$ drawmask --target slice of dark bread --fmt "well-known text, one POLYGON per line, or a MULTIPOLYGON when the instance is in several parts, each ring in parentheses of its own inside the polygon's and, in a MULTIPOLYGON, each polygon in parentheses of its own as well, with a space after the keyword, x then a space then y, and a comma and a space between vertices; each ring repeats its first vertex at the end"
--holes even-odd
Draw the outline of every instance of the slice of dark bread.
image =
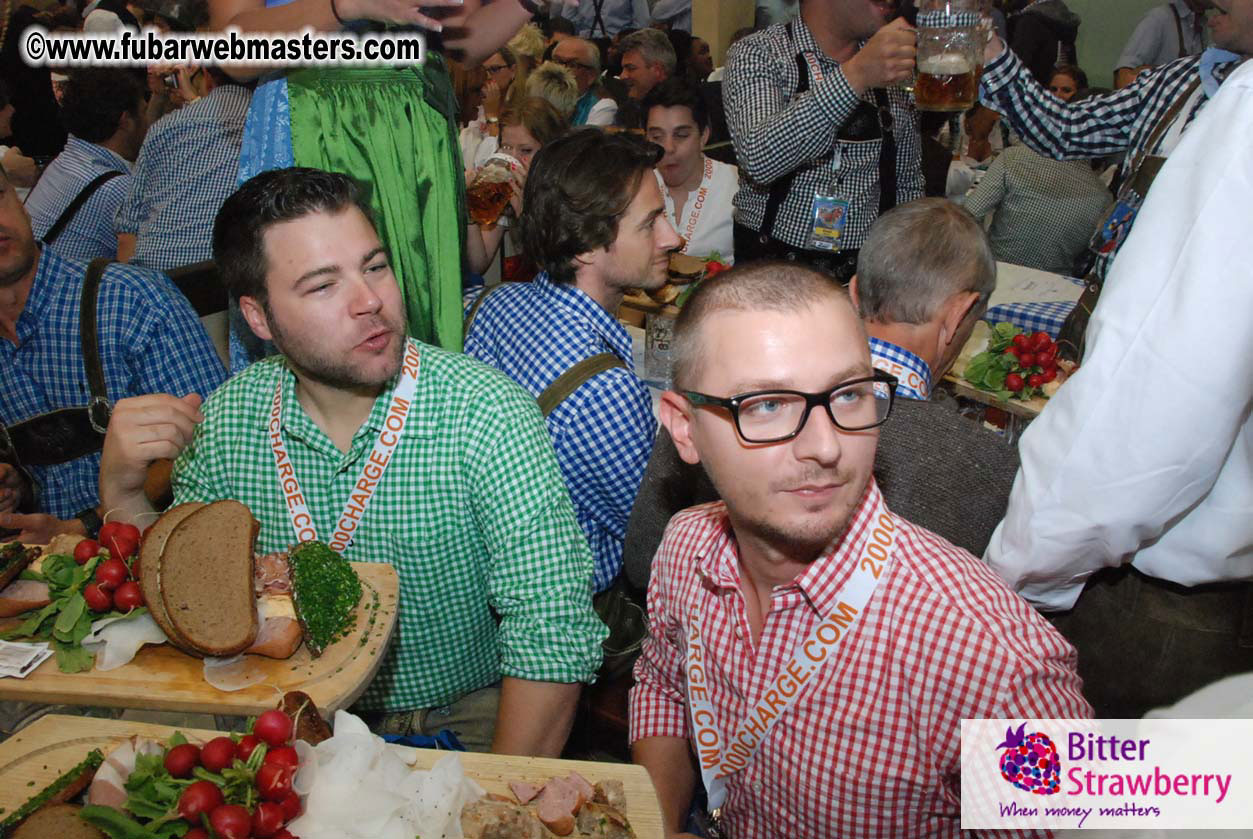
POLYGON ((344 634, 351 624, 351 617, 362 595, 361 583, 350 563, 340 554, 321 542, 307 540, 289 551, 288 560, 295 610, 303 630, 306 644, 313 656, 318 658, 327 647, 344 634))
POLYGON ((54 804, 43 808, 30 815, 12 834, 13 839, 106 839, 105 833, 81 820, 78 816, 81 807, 73 804, 54 804))
POLYGON ((259 629, 254 586, 254 543, 260 526, 244 504, 231 500, 222 500, 211 504, 193 513, 176 526, 168 537, 161 557, 158 583, 167 617, 177 633, 187 642, 189 648, 206 656, 232 656, 252 645, 259 629))
POLYGON ((139 554, 139 584, 147 607, 154 620, 165 634, 172 644, 186 650, 188 646, 187 640, 180 635, 171 623, 166 613, 160 589, 160 573, 161 557, 169 536, 177 526, 189 516, 206 506, 203 502, 188 502, 169 509, 150 527, 144 535, 139 554))

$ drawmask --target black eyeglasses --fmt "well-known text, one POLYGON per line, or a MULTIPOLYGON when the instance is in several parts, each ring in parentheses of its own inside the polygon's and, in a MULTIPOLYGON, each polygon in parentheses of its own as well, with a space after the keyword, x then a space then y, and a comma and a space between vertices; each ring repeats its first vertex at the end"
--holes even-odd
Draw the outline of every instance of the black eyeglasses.
POLYGON ((823 393, 808 393, 791 390, 754 391, 726 398, 690 391, 680 392, 694 405, 723 407, 730 412, 740 437, 747 443, 769 443, 785 441, 798 435, 804 427, 813 408, 822 405, 836 427, 848 432, 868 430, 883 424, 888 417, 893 403, 897 378, 881 370, 871 376, 843 382, 823 393))
POLYGON ((491 67, 484 65, 483 69, 490 75, 494 75, 509 68, 508 64, 502 64, 497 66, 491 67))
POLYGON ((589 64, 572 59, 559 59, 554 57, 552 60, 556 63, 572 71, 579 69, 583 69, 589 71, 593 71, 597 68, 589 64))

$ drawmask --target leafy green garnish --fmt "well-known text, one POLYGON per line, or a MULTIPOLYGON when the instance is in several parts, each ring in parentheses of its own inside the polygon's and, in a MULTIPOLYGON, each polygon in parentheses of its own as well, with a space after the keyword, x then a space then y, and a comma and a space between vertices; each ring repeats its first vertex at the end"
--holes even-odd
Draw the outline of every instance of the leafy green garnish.
POLYGON ((94 655, 82 647, 82 640, 90 634, 93 621, 111 617, 133 617, 147 612, 142 607, 125 613, 116 611, 94 615, 87 606, 82 591, 94 578, 96 568, 105 557, 96 556, 79 566, 71 556, 53 554, 44 560, 41 572, 24 571, 24 578, 48 583, 50 602, 47 606, 24 613, 21 625, 0 635, 5 640, 23 638, 51 642, 58 668, 63 672, 72 673, 90 670, 94 663, 94 655))

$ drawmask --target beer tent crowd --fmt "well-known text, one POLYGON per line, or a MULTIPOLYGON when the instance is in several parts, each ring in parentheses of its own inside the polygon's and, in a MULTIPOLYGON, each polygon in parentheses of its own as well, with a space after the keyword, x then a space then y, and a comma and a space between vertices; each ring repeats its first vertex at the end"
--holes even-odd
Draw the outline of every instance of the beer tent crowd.
MULTIPOLYGON (((1253 595, 1249 377, 1226 372, 1251 357, 1249 239, 1236 229, 1251 180, 1253 0, 1171 0, 1147 10, 1112 69, 1077 66, 1084 22, 1061 0, 892 3, 809 0, 718 45, 693 34, 691 4, 664 0, 471 0, 410 5, 387 0, 4 1, 0 80, 0 431, 0 525, 6 538, 42 545, 58 534, 94 537, 105 518, 147 525, 169 504, 237 498, 259 519, 258 554, 286 550, 294 521, 274 470, 268 421, 276 415, 314 531, 357 561, 392 562, 402 579, 399 631, 379 674, 354 709, 379 733, 452 737, 471 750, 639 762, 651 773, 671 836, 958 836, 960 720, 1221 715, 1247 702, 1253 595), (17 49, 26 27, 108 35, 129 24, 177 32, 335 30, 424 29, 429 55, 420 66, 274 69, 156 64, 145 69, 29 67, 17 49), (1002 412, 954 396, 945 379, 979 326, 1006 263, 1073 278, 1083 294, 1070 314, 1008 347, 1051 397, 1024 432, 1002 412), (665 381, 636 365, 642 310, 673 320, 665 381)), ((50 709, 5 701, 4 737, 50 709)))

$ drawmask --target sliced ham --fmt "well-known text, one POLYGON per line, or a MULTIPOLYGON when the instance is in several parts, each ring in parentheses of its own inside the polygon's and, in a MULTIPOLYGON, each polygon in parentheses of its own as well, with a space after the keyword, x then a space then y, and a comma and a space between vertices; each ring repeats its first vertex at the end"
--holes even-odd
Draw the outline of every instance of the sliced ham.
POLYGON ((537 816, 553 834, 562 836, 572 834, 575 824, 575 813, 587 802, 581 790, 564 778, 553 778, 545 785, 537 803, 537 816))
POLYGON ((15 616, 32 609, 38 609, 46 606, 51 602, 47 583, 34 580, 23 580, 19 579, 12 582, 0 591, 0 618, 15 616))
POLYGON ((303 641, 303 634, 298 621, 294 618, 269 616, 262 619, 256 640, 244 653, 264 656, 277 659, 285 659, 293 655, 303 641))
POLYGON ((532 801, 543 790, 543 786, 521 781, 510 781, 508 785, 519 803, 525 805, 532 801))
POLYGON ((259 596, 265 594, 289 594, 291 590, 291 583, 286 553, 274 553, 256 557, 254 569, 254 589, 259 596))
POLYGON ((139 754, 160 754, 163 750, 161 744, 151 740, 132 736, 123 741, 109 753, 96 773, 88 790, 87 803, 120 809, 127 799, 127 794, 124 787, 126 781, 134 770, 136 759, 139 754))
POLYGON ((595 794, 593 786, 588 780, 576 772, 571 772, 566 779, 570 784, 582 794, 584 802, 588 802, 593 800, 595 794))

